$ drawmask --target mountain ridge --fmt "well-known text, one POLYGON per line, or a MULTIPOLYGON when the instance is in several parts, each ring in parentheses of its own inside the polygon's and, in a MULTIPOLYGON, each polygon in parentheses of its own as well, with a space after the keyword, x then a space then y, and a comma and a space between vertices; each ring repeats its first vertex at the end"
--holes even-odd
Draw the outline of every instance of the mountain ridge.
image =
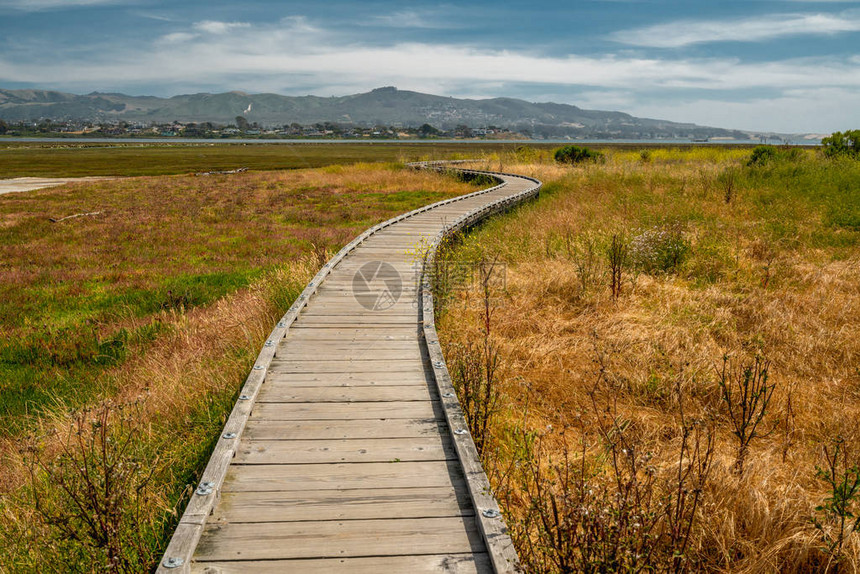
POLYGON ((476 128, 497 126, 535 137, 587 137, 659 139, 677 137, 750 139, 759 133, 647 118, 639 118, 623 112, 584 109, 574 105, 549 102, 536 103, 514 98, 463 99, 398 89, 390 86, 375 89, 369 92, 335 97, 307 96, 287 96, 271 93, 251 94, 239 91, 177 95, 167 98, 97 92, 81 95, 49 90, 0 90, 0 119, 7 121, 70 121, 159 123, 176 121, 183 122, 233 124, 237 115, 265 126, 281 126, 295 123, 309 125, 326 122, 359 126, 387 125, 413 127, 429 124, 440 129, 451 129, 457 126, 476 128))

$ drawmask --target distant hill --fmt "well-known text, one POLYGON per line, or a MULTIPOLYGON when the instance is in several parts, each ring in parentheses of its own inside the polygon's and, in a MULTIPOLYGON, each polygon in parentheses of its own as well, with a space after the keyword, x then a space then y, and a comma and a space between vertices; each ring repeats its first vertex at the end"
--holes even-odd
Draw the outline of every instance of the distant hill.
POLYGON ((182 95, 167 98, 130 96, 112 93, 95 93, 80 95, 44 90, 0 90, 0 118, 6 121, 77 120, 104 122, 184 122, 232 124, 238 115, 264 126, 280 126, 296 123, 305 125, 328 122, 361 126, 386 125, 417 127, 426 123, 440 129, 451 129, 459 125, 475 128, 493 126, 506 128, 535 137, 562 137, 566 136, 628 139, 673 138, 724 138, 747 139, 752 135, 747 132, 635 117, 621 112, 586 110, 572 105, 549 103, 533 103, 513 98, 498 98, 478 100, 445 97, 385 87, 365 93, 340 97, 288 96, 273 94, 248 94, 240 92, 182 95))

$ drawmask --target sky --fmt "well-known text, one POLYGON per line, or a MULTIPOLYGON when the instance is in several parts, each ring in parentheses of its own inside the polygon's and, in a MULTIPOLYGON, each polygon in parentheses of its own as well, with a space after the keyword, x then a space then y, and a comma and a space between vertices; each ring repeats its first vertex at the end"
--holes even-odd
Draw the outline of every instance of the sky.
POLYGON ((509 97, 571 104, 590 109, 625 111, 634 115, 720 127, 788 133, 821 133, 860 128, 860 0, 823 1, 819 0, 569 0, 561 2, 505 0, 442 3, 402 0, 325 1, 257 0, 0 0, 0 89, 42 88, 82 94, 95 91, 158 96, 239 90, 251 93, 334 96, 365 92, 382 85, 448 96, 474 98, 509 97))

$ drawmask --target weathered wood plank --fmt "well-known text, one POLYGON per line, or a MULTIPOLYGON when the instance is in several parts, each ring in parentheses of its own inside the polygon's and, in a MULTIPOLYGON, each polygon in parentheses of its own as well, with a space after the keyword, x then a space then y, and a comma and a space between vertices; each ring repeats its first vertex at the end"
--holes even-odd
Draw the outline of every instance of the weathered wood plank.
POLYGON ((360 439, 268 441, 242 441, 232 464, 257 464, 268 465, 391 462, 434 461, 456 459, 452 443, 439 435, 427 437, 360 439))
POLYGON ((331 558, 477 552, 485 550, 474 520, 467 517, 439 518, 307 522, 207 525, 197 547, 196 560, 202 562, 213 560, 272 560, 294 558, 331 558))
POLYGON ((260 403, 254 406, 251 416, 251 420, 290 420, 294 421, 307 420, 349 420, 403 418, 409 419, 434 417, 438 408, 438 401, 409 401, 407 402, 362 403, 260 403))
POLYGON ((291 333, 288 337, 282 340, 281 346, 276 353, 275 360, 285 359, 294 356, 304 356, 309 353, 314 353, 321 348, 336 350, 365 351, 411 351, 420 353, 424 350, 417 339, 412 341, 400 340, 388 340, 381 338, 374 340, 361 340, 313 339, 304 338, 295 333, 291 333))
POLYGON ((284 373, 270 372, 267 378, 267 384, 274 386, 279 383, 291 387, 324 386, 385 386, 408 385, 426 385, 429 381, 427 373, 383 373, 363 372, 341 373, 284 373))
POLYGON ((452 461, 430 461, 426 462, 416 462, 288 465, 244 465, 233 467, 228 474, 223 487, 223 492, 252 492, 333 489, 344 489, 431 487, 452 487, 464 479, 459 463, 452 461))
POLYGON ((416 345, 391 349, 388 344, 382 343, 368 347, 366 344, 358 344, 351 346, 344 344, 328 344, 322 342, 299 350, 297 345, 291 345, 278 353, 272 364, 277 365, 289 362, 319 360, 323 357, 338 361, 362 361, 399 360, 411 359, 422 360, 422 350, 416 345))
POLYGON ((297 321, 290 328, 303 329, 309 328, 314 329, 323 329, 338 330, 346 333, 352 331, 357 334, 361 334, 366 337, 377 337, 383 333, 387 335, 391 334, 389 330, 392 326, 403 326, 403 332, 406 333, 412 327, 405 327, 405 323, 397 323, 393 325, 359 321, 343 321, 335 323, 319 323, 311 320, 303 322, 297 321))
POLYGON ((391 574, 398 573, 421 574, 488 574, 493 571, 486 553, 467 553, 461 554, 406 556, 285 560, 218 562, 205 562, 193 565, 192 570, 195 574, 260 574, 298 572, 305 574, 337 574, 341 573, 360 574, 391 574))
POLYGON ((283 385, 263 386, 257 401, 259 403, 273 402, 280 403, 347 403, 358 402, 362 403, 379 402, 385 403, 407 401, 431 401, 431 396, 427 386, 415 385, 389 386, 359 386, 349 387, 335 386, 294 388, 283 385))
POLYGON ((294 349, 292 353, 281 351, 272 363, 276 365, 287 365, 299 363, 327 362, 354 363, 366 363, 370 364, 381 361, 414 360, 421 362, 427 357, 422 350, 416 348, 386 349, 386 344, 382 343, 374 348, 368 349, 366 345, 356 344, 353 348, 343 345, 330 347, 324 344, 319 346, 310 347, 307 351, 296 353, 294 349))
POLYGON ((271 367, 270 372, 275 373, 348 373, 363 372, 416 373, 423 373, 425 368, 424 361, 420 357, 413 360, 385 360, 377 361, 373 360, 357 361, 310 361, 304 360, 282 361, 271 367))
POLYGON ((251 441, 266 440, 288 440, 305 439, 309 440, 375 438, 396 438, 419 437, 447 434, 447 426, 433 418, 424 419, 375 419, 320 421, 291 421, 251 420, 246 426, 243 437, 251 441))
POLYGON ((337 340, 345 342, 364 343, 381 343, 387 341, 400 341, 415 342, 420 340, 421 336, 418 328, 393 328, 380 331, 357 328, 337 328, 329 326, 323 327, 319 326, 315 327, 295 324, 291 327, 290 339, 297 338, 308 341, 324 341, 337 340))
POLYGON ((368 323, 376 327, 386 327, 392 324, 414 325, 416 322, 415 316, 401 315, 393 315, 377 314, 371 311, 363 313, 347 314, 321 313, 312 315, 311 314, 303 315, 300 320, 304 325, 315 324, 352 324, 361 325, 368 323))
POLYGON ((443 487, 390 489, 318 490, 295 492, 225 493, 212 517, 213 522, 244 523, 374 519, 385 519, 399 516, 417 518, 467 516, 475 514, 465 485, 458 488, 443 487))

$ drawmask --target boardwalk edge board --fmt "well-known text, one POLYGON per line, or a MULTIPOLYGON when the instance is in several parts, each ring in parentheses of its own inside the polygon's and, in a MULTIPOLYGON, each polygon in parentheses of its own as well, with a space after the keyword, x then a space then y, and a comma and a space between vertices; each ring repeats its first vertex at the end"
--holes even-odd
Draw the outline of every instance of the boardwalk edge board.
MULTIPOLYGON (((507 175, 529 180, 535 185, 514 196, 501 199, 471 211, 455 220, 439 233, 426 253, 424 268, 433 261, 438 247, 444 238, 485 218, 538 195, 542 185, 539 180, 517 174, 460 169, 464 172, 489 176, 499 183, 492 187, 431 204, 392 218, 368 229, 340 250, 323 266, 272 330, 249 373, 194 493, 179 522, 157 569, 158 574, 190 573, 193 556, 207 522, 220 498, 223 484, 261 387, 265 381, 279 341, 285 338, 290 328, 322 282, 342 260, 370 237, 389 226, 430 210, 493 192, 506 185, 497 175, 507 175)), ((498 573, 520 571, 518 558, 480 462, 473 440, 469 434, 452 433, 457 457, 463 468, 471 498, 477 511, 477 524, 487 547, 493 568, 498 573)), ((424 321, 424 344, 428 349, 439 395, 446 397, 442 402, 446 419, 451 430, 466 429, 465 420, 457 398, 447 398, 448 393, 454 393, 453 386, 439 346, 433 315, 433 301, 428 279, 422 270, 420 302, 424 321)), ((414 162, 406 166, 416 169, 448 170, 452 164, 470 163, 476 160, 414 162)))
MULTIPOLYGON (((424 273, 421 283, 421 302, 426 344, 446 419, 451 430, 458 458, 463 468, 470 495, 476 510, 476 518, 494 570, 498 573, 520 571, 519 560, 488 479, 483 469, 474 441, 468 431, 468 426, 456 394, 440 345, 434 318, 434 304, 430 280, 425 271, 432 267, 438 248, 447 237, 492 215, 509 209, 513 206, 538 195, 542 185, 538 180, 517 175, 536 184, 517 195, 504 198, 468 213, 456 220, 438 235, 432 243, 424 263, 424 273)), ((497 173, 467 170, 491 176, 497 173)))

